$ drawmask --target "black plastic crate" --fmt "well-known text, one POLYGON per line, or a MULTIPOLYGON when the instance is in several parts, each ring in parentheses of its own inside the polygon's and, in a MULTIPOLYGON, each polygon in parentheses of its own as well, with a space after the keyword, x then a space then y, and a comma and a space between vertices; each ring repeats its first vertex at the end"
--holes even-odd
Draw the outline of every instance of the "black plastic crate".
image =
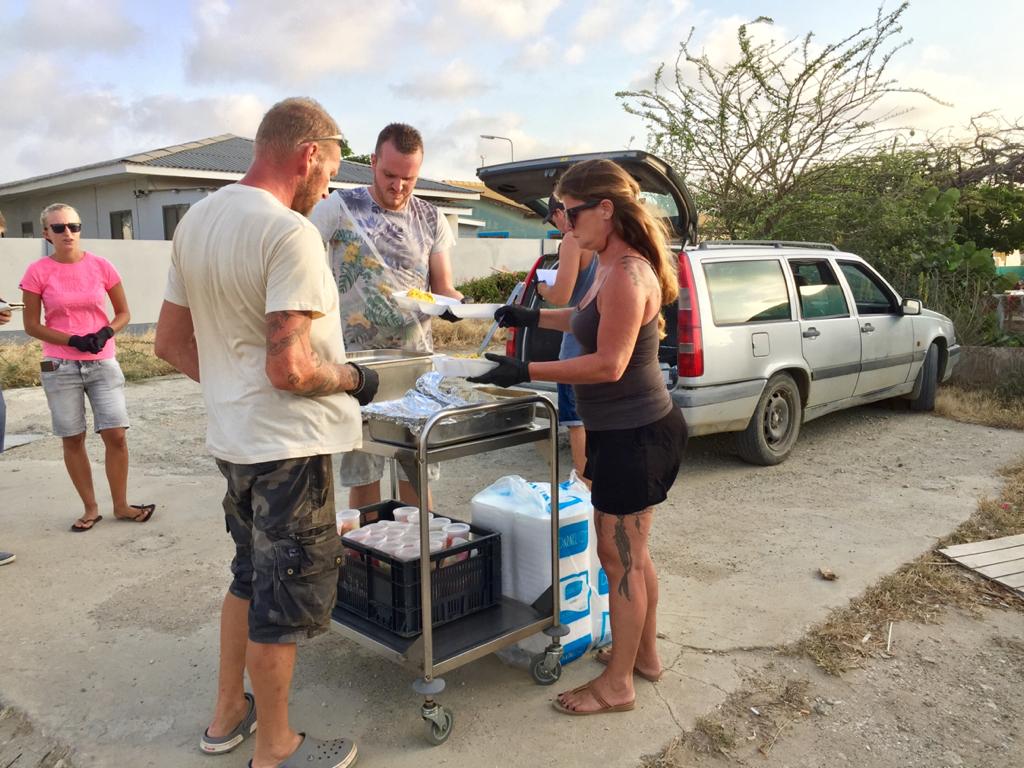
MULTIPOLYGON (((420 560, 402 561, 353 541, 343 540, 345 558, 339 574, 338 605, 402 637, 412 637, 422 632, 420 560)), ((430 555, 431 565, 432 626, 438 626, 492 606, 499 600, 501 585, 501 554, 500 535, 470 524, 471 541, 430 555), (478 554, 461 561, 442 563, 452 557, 474 551, 478 554)), ((392 520, 394 509, 404 505, 398 501, 387 501, 361 509, 361 527, 382 519, 392 520)))

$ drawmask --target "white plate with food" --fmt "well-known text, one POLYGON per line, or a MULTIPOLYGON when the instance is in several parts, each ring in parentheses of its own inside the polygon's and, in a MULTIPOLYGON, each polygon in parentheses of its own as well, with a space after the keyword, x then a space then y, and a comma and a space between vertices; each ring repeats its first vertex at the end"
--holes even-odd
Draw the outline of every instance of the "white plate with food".
POLYGON ((451 306, 452 313, 458 317, 464 319, 480 319, 493 320, 495 311, 503 305, 498 303, 468 304, 457 303, 451 306))
POLYGON ((461 357, 444 355, 434 357, 434 368, 445 377, 459 377, 464 378, 472 376, 478 376, 497 367, 498 363, 479 357, 461 357))
POLYGON ((457 299, 431 293, 415 289, 393 292, 392 297, 399 308, 409 311, 417 311, 427 315, 436 316, 443 314, 446 309, 461 306, 457 299))

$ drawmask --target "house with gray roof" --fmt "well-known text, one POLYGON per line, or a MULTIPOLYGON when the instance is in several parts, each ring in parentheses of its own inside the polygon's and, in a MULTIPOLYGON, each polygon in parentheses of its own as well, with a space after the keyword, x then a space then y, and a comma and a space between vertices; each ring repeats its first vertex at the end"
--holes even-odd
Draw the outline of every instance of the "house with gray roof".
MULTIPOLYGON (((196 141, 17 181, 0 184, 0 209, 7 219, 7 237, 41 237, 39 214, 49 203, 62 202, 74 206, 82 218, 83 238, 169 240, 178 222, 191 205, 217 189, 241 179, 251 162, 253 141, 230 133, 196 141)), ((459 232, 459 219, 472 213, 465 202, 480 200, 480 192, 420 177, 414 193, 437 205, 448 218, 454 232, 459 232)), ((339 172, 330 183, 331 188, 350 188, 369 185, 372 180, 370 166, 343 160, 339 172)))

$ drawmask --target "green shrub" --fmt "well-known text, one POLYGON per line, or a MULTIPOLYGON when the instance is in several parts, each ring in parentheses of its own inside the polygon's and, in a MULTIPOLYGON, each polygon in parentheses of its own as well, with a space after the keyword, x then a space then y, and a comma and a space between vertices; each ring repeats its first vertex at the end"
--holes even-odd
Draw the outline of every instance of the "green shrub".
POLYGON ((471 298, 477 303, 505 303, 517 283, 526 279, 526 272, 498 272, 488 276, 474 279, 457 286, 457 290, 471 298))

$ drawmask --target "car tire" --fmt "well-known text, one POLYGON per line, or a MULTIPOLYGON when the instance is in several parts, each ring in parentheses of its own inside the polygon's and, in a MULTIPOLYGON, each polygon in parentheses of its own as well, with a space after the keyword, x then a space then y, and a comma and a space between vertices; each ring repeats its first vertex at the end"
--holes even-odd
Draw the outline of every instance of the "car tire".
POLYGON ((919 373, 919 387, 915 387, 918 393, 916 397, 910 398, 910 407, 912 411, 929 412, 934 410, 935 400, 938 381, 938 364, 939 352, 936 344, 931 344, 928 350, 919 373))
POLYGON ((737 436, 736 445, 740 457, 751 464, 766 466, 779 464, 786 459, 796 442, 802 421, 802 405, 800 392, 795 381, 789 374, 781 373, 774 376, 769 380, 759 400, 747 428, 737 436))

